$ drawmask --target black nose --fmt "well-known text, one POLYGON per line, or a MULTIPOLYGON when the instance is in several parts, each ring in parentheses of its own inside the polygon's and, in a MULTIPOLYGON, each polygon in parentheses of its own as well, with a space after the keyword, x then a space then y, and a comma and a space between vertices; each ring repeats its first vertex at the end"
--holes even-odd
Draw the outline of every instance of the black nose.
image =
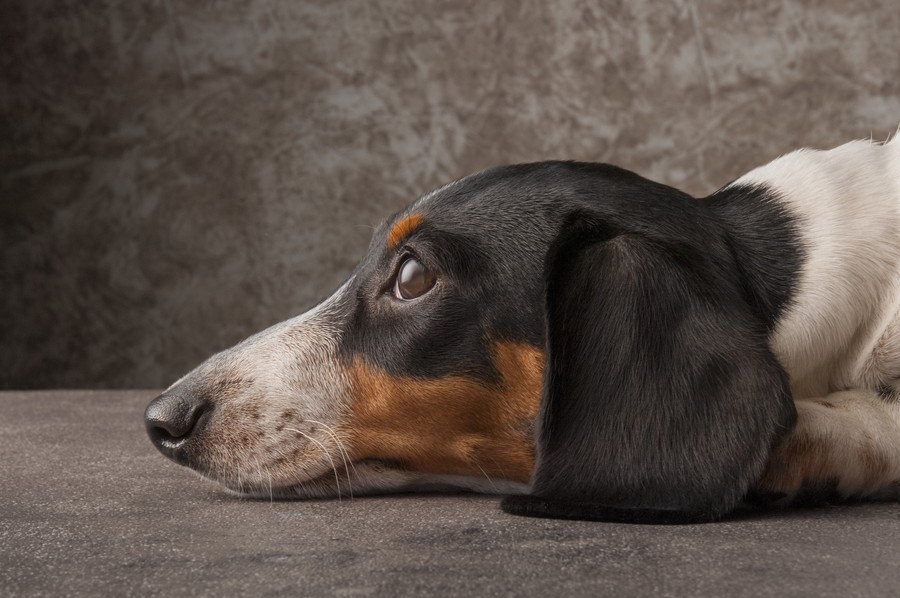
POLYGON ((187 446, 190 439, 196 436, 206 422, 210 409, 209 403, 203 399, 184 393, 175 392, 173 393, 164 393, 153 400, 148 406, 145 412, 145 426, 154 445, 165 455, 180 463, 185 464, 189 461, 187 446))

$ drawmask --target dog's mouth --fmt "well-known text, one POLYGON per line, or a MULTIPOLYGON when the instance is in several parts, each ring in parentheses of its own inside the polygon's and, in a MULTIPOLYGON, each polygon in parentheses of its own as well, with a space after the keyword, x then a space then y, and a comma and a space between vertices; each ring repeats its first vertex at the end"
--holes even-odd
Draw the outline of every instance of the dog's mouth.
POLYGON ((403 474, 406 470, 401 462, 385 459, 365 458, 329 466, 325 471, 300 481, 295 481, 285 484, 273 484, 270 478, 258 475, 256 480, 226 479, 216 478, 208 473, 197 470, 200 474, 221 484, 227 494, 245 499, 286 500, 327 498, 351 498, 356 494, 368 493, 374 480, 392 474, 403 474))

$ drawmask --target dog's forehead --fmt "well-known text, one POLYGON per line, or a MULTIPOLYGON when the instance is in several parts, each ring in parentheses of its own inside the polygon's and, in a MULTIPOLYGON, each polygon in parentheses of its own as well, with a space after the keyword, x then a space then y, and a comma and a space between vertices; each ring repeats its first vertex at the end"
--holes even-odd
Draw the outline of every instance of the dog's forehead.
POLYGON ((422 227, 467 236, 483 234, 501 235, 505 232, 522 234, 524 221, 529 220, 533 224, 541 224, 538 217, 554 194, 566 185, 567 163, 542 162, 494 167, 456 180, 426 193, 387 219, 378 229, 373 238, 373 247, 394 248, 422 227))
POLYGON ((547 198, 548 194, 565 186, 569 164, 557 162, 540 162, 535 163, 499 166, 484 170, 451 182, 425 194, 413 203, 410 209, 441 214, 452 214, 469 211, 510 213, 509 208, 523 201, 537 201, 547 198))

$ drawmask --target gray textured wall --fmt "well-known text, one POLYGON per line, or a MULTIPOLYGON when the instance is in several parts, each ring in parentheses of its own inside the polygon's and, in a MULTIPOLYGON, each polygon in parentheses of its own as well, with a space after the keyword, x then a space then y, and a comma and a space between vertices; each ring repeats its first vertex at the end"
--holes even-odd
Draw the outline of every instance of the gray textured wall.
POLYGON ((704 193, 798 145, 827 146, 871 134, 884 137, 900 123, 900 7, 896 0, 755 1, 445 1, 154 1, 6 0, 0 7, 0 207, 2 250, 0 265, 0 387, 162 387, 209 354, 270 323, 300 312, 339 283, 365 249, 372 225, 432 186, 493 164, 551 158, 609 161, 695 193, 704 193))

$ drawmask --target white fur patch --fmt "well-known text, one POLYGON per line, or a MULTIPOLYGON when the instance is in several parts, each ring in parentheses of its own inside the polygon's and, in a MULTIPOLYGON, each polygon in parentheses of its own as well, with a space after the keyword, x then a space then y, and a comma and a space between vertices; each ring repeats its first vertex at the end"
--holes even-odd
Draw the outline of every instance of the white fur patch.
POLYGON ((789 374, 798 409, 798 425, 781 447, 804 447, 805 454, 773 456, 765 479, 780 480, 781 488, 770 488, 794 497, 804 484, 834 480, 841 496, 897 498, 900 494, 900 404, 877 396, 875 391, 897 390, 900 379, 900 140, 884 144, 858 140, 827 151, 797 150, 751 172, 732 183, 763 185, 777 192, 783 204, 796 219, 806 253, 795 298, 777 324, 770 341, 772 349, 789 374))
POLYGON ((795 299, 779 321, 770 344, 789 374, 796 397, 822 396, 832 391, 850 388, 872 387, 873 379, 900 376, 900 353, 895 331, 900 295, 898 268, 900 264, 900 143, 896 141, 884 145, 867 141, 855 141, 827 151, 797 150, 747 174, 733 184, 760 184, 778 192, 784 205, 798 220, 806 254, 795 299))
POLYGON ((204 474, 238 491, 285 486, 321 476, 341 466, 345 457, 344 448, 332 430, 342 421, 347 408, 348 382, 339 367, 337 354, 341 338, 336 307, 349 288, 349 279, 332 296, 304 314, 275 325, 210 358, 172 387, 184 384, 192 392, 205 394, 213 405, 212 416, 202 431, 202 449, 198 452, 204 474))

